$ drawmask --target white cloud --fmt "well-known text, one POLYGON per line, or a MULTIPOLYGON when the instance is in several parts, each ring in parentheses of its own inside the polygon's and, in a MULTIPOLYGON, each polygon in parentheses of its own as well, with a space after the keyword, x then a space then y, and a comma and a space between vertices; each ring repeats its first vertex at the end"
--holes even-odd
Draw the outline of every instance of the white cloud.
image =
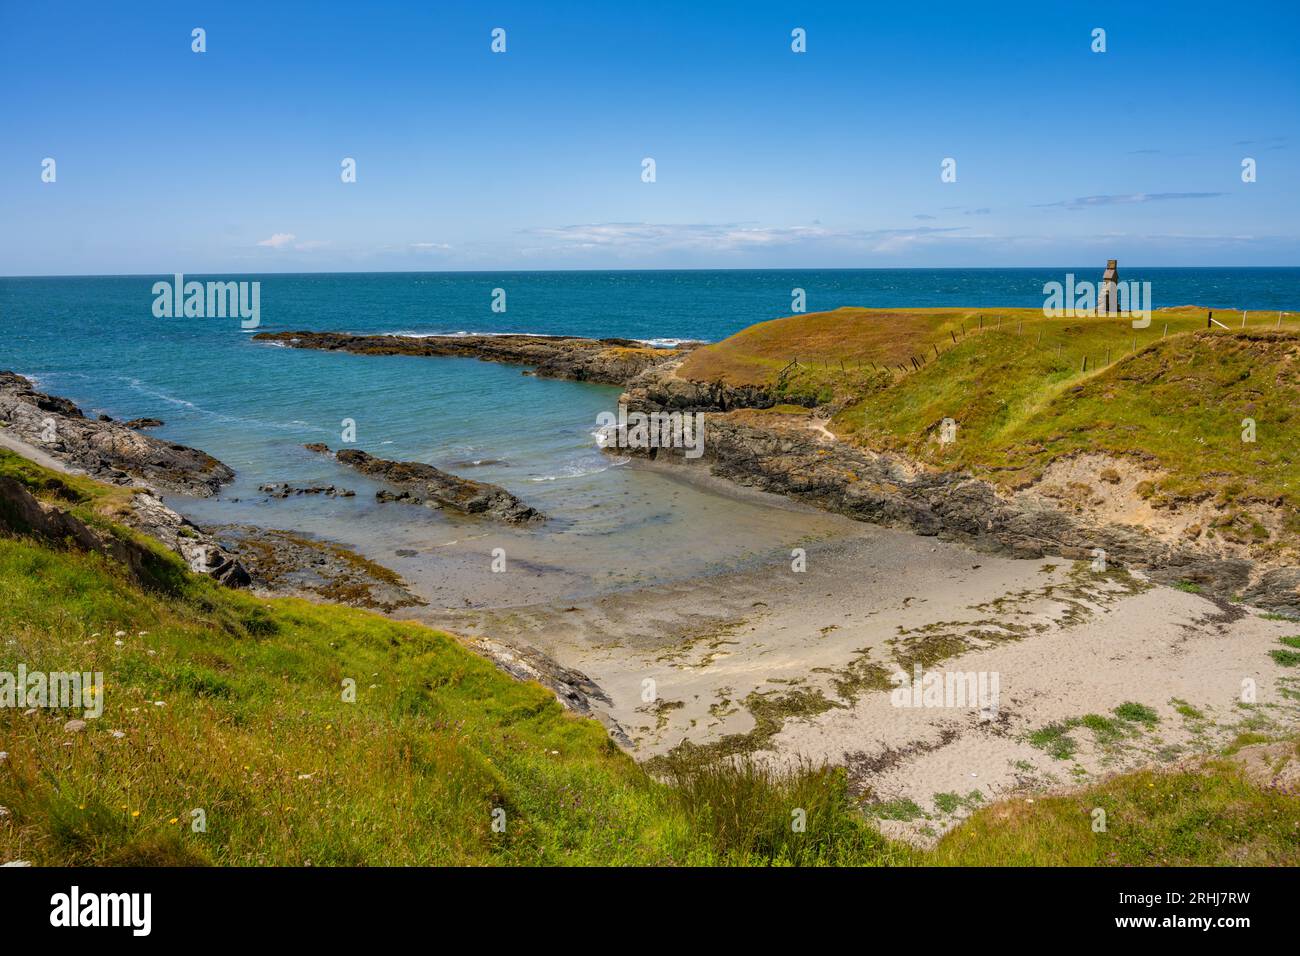
POLYGON ((1041 207, 1063 207, 1069 209, 1077 209, 1101 206, 1134 204, 1178 200, 1213 198, 1223 196, 1223 192, 1166 192, 1160 193, 1111 194, 1080 197, 1053 203, 1037 204, 1041 207))
POLYGON ((551 246, 530 252, 596 250, 639 254, 686 250, 714 253, 741 253, 758 249, 776 249, 813 244, 847 246, 873 251, 887 251, 909 243, 961 237, 953 235, 963 227, 937 227, 921 226, 903 229, 839 230, 820 226, 766 226, 747 223, 687 223, 683 224, 629 223, 594 223, 527 230, 528 235, 552 242, 551 246))
POLYGON ((284 248, 294 241, 296 237, 293 233, 275 233, 269 238, 259 241, 256 245, 278 249, 284 248))

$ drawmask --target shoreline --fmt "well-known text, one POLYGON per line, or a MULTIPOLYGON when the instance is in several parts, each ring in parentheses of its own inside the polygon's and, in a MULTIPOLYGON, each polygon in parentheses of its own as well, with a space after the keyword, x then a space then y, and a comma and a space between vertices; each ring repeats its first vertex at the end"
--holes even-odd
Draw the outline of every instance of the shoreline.
MULTIPOLYGON (((350 567, 371 564, 382 589, 358 602, 354 581, 290 582, 335 545, 290 532, 251 529, 260 541, 290 534, 295 566, 266 592, 377 608, 395 620, 415 620, 446 631, 514 677, 544 684, 570 710, 599 719, 616 742, 653 769, 669 754, 750 755, 783 766, 805 759, 847 768, 854 793, 887 832, 925 845, 980 803, 1013 793, 1094 781, 1118 769, 1170 763, 1212 749, 1243 726, 1300 727, 1294 680, 1265 653, 1294 624, 1255 617, 1248 609, 1150 583, 1123 571, 1095 574, 1085 564, 985 553, 964 542, 855 520, 785 496, 671 462, 634 457, 632 467, 763 510, 765 514, 828 520, 839 532, 805 544, 806 568, 796 572, 787 552, 654 584, 606 589, 583 598, 458 609, 427 604, 418 586, 359 552, 339 560, 350 567), (891 677, 918 664, 927 669, 998 672, 1006 701, 992 722, 964 708, 911 709, 892 706, 891 677), (1244 674, 1259 683, 1258 710, 1243 711, 1230 692, 1244 674), (1068 760, 1028 741, 1054 727, 1072 744, 1068 760), (1156 714, 1156 725, 1139 725, 1104 716, 1132 703, 1156 714), (1112 737, 1094 741, 1074 722, 1099 712, 1112 737), (920 808, 896 820, 898 806, 920 808), (959 792, 967 774, 979 784, 959 792)), ((6 444, 54 458, 0 430, 6 444)), ((208 530, 220 539, 249 529, 208 530)))

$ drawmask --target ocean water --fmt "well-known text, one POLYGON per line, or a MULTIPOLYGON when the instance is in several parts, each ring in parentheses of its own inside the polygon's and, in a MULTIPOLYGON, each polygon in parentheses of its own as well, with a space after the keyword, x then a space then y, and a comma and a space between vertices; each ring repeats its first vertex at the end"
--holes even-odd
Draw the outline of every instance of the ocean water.
MULTIPOLYGON (((842 533, 842 523, 827 516, 774 509, 705 491, 600 453, 593 435, 598 412, 614 409, 618 388, 528 377, 517 367, 453 358, 371 357, 288 349, 252 341, 236 319, 154 318, 152 284, 169 276, 0 278, 0 367, 33 376, 46 391, 72 398, 89 414, 164 419, 155 436, 201 448, 232 466, 239 476, 216 500, 172 499, 172 504, 203 524, 248 523, 299 530, 345 542, 405 574, 436 602, 450 605, 517 602, 684 577, 777 554, 802 540, 842 533), (462 475, 501 484, 551 517, 541 529, 511 530, 410 506, 374 502, 374 484, 301 446, 312 441, 339 447, 344 418, 356 421, 356 447, 385 458, 425 461, 462 475), (259 483, 329 483, 358 490, 357 498, 266 500, 259 483), (501 545, 526 574, 490 575, 486 554, 501 545)), ((308 329, 374 333, 518 332, 626 337, 661 343, 681 339, 718 340, 748 325, 790 313, 791 289, 805 288, 809 312, 843 306, 1038 306, 1044 284, 1072 271, 1079 278, 1099 279, 1096 266, 1052 269, 970 270, 862 270, 432 273, 186 276, 260 281, 261 331, 308 329), (492 312, 493 289, 506 292, 506 312, 492 312)), ((1261 310, 1300 309, 1300 269, 1121 269, 1121 279, 1151 280, 1155 306, 1189 304, 1261 310)))

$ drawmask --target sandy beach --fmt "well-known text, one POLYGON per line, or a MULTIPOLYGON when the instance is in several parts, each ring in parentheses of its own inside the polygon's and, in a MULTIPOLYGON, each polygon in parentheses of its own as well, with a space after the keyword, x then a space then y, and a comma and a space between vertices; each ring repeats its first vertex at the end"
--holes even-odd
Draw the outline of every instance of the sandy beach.
POLYGON ((569 603, 458 611, 420 608, 404 614, 468 637, 537 649, 591 679, 610 699, 596 714, 625 733, 637 759, 652 761, 684 743, 787 763, 803 760, 847 767, 854 790, 887 831, 921 842, 931 841, 981 804, 1013 793, 1035 794, 1072 787, 1136 766, 1168 764, 1221 745, 1243 730, 1286 730, 1300 725, 1296 683, 1267 653, 1295 625, 1118 571, 1099 573, 1087 562, 1012 559, 980 553, 965 546, 845 520, 836 540, 806 548, 806 571, 794 571, 788 555, 757 568, 569 603), (897 672, 911 677, 916 662, 928 673, 997 674, 999 696, 994 714, 969 706, 897 706, 888 679, 897 672), (1136 703, 1155 712, 1155 721, 1118 720, 1114 709, 1136 703), (1078 721, 1089 715, 1106 717, 1099 734, 1078 721))

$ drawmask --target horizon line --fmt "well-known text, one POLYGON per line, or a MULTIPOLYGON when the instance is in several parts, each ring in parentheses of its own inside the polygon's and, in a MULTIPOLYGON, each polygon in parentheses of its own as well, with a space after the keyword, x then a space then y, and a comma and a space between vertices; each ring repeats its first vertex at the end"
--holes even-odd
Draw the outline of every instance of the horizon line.
MULTIPOLYGON (((590 268, 520 269, 514 268, 489 269, 345 270, 283 271, 219 271, 179 272, 183 276, 239 276, 416 275, 545 274, 563 273, 582 274, 608 274, 710 272, 758 273, 767 272, 862 272, 1031 271, 1094 268, 1088 264, 1033 266, 885 266, 823 267, 819 266, 745 267, 661 267, 596 269, 590 268)), ((12 275, 0 275, 0 279, 43 279, 152 278, 176 275, 175 271, 166 272, 128 273, 47 273, 12 275)), ((1259 270, 1300 269, 1300 264, 1274 265, 1164 265, 1140 264, 1120 267, 1129 270, 1152 269, 1183 270, 1217 269, 1226 270, 1259 270)), ((1104 271, 1106 267, 1103 261, 1097 268, 1104 271)))

